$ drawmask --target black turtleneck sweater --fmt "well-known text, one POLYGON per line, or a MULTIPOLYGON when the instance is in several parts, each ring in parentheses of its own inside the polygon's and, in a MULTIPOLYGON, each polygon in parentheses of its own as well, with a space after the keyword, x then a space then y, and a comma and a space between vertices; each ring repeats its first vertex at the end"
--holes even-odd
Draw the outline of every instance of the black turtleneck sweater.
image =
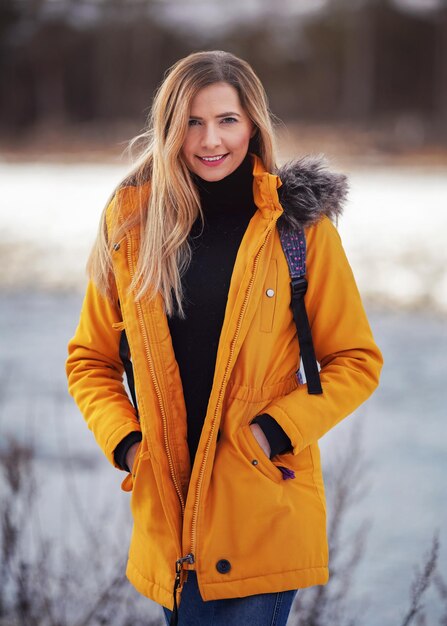
MULTIPOLYGON (((239 167, 228 176, 217 182, 208 182, 193 174, 193 179, 199 191, 204 218, 203 231, 200 217, 195 221, 190 233, 192 260, 182 278, 185 319, 174 316, 168 319, 175 354, 179 367, 187 413, 188 443, 192 465, 199 442, 213 380, 218 342, 223 322, 231 277, 238 249, 249 222, 257 209, 253 199, 253 182, 251 158, 248 154, 239 167)), ((290 448, 290 440, 273 418, 265 414, 255 419, 266 435, 272 449, 271 456, 290 448)), ((125 457, 131 444, 139 440, 139 433, 132 433, 120 443, 115 452, 115 459, 120 466, 125 468, 125 457)))
POLYGON ((203 232, 201 232, 201 219, 197 219, 191 230, 190 239, 193 252, 191 263, 182 278, 185 297, 185 321, 176 317, 168 319, 175 352, 181 375, 187 411, 188 439, 191 461, 194 457, 200 437, 213 379, 218 342, 223 322, 231 276, 238 249, 249 222, 257 208, 253 201, 251 157, 247 156, 240 166, 226 178, 215 182, 208 182, 194 175, 194 180, 198 188, 205 222, 203 232))

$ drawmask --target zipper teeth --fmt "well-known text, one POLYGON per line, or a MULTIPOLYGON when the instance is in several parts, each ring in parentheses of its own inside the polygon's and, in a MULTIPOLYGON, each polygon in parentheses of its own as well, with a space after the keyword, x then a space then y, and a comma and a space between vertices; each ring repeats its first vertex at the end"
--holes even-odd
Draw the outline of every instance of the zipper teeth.
MULTIPOLYGON (((142 311, 141 303, 138 299, 135 303, 137 307, 139 323, 142 332, 143 342, 151 376, 153 382, 162 416, 163 426, 164 445, 166 450, 171 477, 180 501, 182 513, 183 515, 185 508, 185 504, 182 492, 179 485, 176 475, 174 465, 170 451, 169 446, 166 415, 163 404, 163 400, 157 378, 149 345, 144 319, 142 311)), ((131 249, 131 235, 128 236, 129 243, 127 247, 128 263, 131 270, 131 279, 133 279, 133 271, 134 267, 131 249)))
POLYGON ((190 552, 195 555, 196 541, 196 532, 200 495, 207 459, 215 427, 217 414, 223 395, 223 391, 226 381, 228 373, 233 357, 235 347, 242 323, 251 290, 253 285, 259 259, 259 257, 268 241, 273 228, 277 220, 275 220, 269 231, 254 260, 253 271, 250 281, 245 294, 244 300, 238 320, 236 330, 231 344, 229 357, 227 363, 214 414, 211 428, 201 465, 197 485, 191 524, 191 548, 190 552))

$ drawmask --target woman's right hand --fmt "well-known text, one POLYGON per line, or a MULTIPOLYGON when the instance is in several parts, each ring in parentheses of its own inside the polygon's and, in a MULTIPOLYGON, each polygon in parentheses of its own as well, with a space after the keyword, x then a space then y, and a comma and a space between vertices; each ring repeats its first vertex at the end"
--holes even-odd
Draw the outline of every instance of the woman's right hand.
POLYGON ((127 452, 126 457, 126 463, 129 470, 131 474, 133 470, 133 466, 135 458, 138 448, 141 444, 141 442, 136 442, 131 446, 127 452))

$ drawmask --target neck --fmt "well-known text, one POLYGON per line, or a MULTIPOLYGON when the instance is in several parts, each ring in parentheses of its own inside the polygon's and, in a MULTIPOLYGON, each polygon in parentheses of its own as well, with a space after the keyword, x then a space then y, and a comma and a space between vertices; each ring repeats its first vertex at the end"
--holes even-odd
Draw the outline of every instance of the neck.
POLYGON ((204 211, 214 210, 218 207, 226 207, 231 206, 238 207, 242 203, 253 203, 253 186, 252 163, 251 155, 247 154, 241 164, 230 174, 221 180, 215 181, 207 181, 193 173, 194 182, 197 186, 200 195, 201 205, 204 211))

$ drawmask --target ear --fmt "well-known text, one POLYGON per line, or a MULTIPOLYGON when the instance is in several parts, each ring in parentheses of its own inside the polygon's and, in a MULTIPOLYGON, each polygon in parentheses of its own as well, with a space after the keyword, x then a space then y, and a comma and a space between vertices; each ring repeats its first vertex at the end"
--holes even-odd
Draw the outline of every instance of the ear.
POLYGON ((253 138, 256 134, 258 130, 258 127, 257 126, 253 124, 253 128, 250 135, 250 138, 253 138))

